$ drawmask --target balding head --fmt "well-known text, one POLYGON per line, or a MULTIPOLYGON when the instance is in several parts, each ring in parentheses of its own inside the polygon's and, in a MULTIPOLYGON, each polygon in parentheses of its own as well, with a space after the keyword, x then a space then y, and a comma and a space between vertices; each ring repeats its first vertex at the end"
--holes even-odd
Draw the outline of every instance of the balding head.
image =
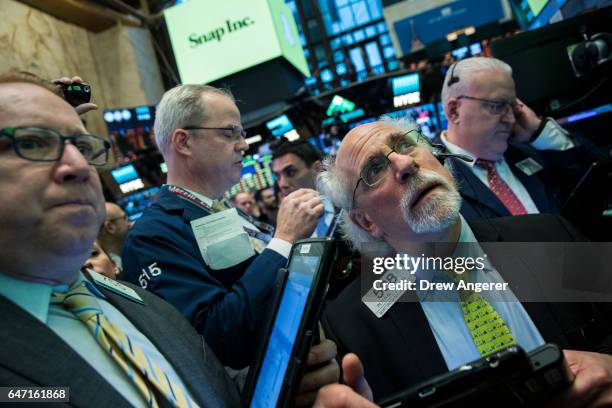
POLYGON ((0 141, 0 189, 3 193, 0 199, 0 263, 12 266, 3 268, 3 273, 13 273, 26 279, 56 284, 72 282, 87 255, 104 216, 102 191, 96 171, 88 163, 77 147, 70 143, 60 144, 62 150, 60 159, 49 161, 26 159, 16 151, 14 140, 33 134, 43 138, 40 128, 50 132, 45 134, 76 135, 87 133, 76 111, 54 92, 51 85, 9 75, 0 77, 0 127, 3 131, 0 141))
POLYGON ((120 206, 111 202, 105 202, 106 212, 106 219, 99 233, 98 238, 100 245, 107 251, 116 254, 121 254, 123 243, 128 233, 131 226, 131 222, 129 222, 126 214, 120 206))
POLYGON ((319 187, 324 194, 329 195, 335 205, 349 210, 343 221, 342 228, 347 237, 358 248, 371 241, 384 241, 398 251, 406 240, 415 241, 430 239, 432 233, 438 233, 457 220, 460 199, 450 172, 434 157, 430 145, 405 121, 384 120, 359 126, 350 131, 343 140, 335 161, 327 160, 319 180, 319 187))

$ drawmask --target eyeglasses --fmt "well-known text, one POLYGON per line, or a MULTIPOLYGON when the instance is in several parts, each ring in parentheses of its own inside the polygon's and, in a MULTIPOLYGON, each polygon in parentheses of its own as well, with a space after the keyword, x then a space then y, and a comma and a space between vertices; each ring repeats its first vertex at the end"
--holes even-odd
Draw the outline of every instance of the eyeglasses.
POLYGON ((65 136, 52 129, 32 127, 16 127, 12 128, 4 128, 0 129, 0 137, 4 136, 9 138, 16 153, 20 157, 27 160, 36 161, 57 161, 63 156, 66 140, 74 145, 84 157, 89 164, 98 166, 105 165, 108 159, 108 152, 111 146, 109 142, 97 136, 85 134, 65 136))
POLYGON ((491 114, 498 115, 503 115, 508 112, 508 108, 515 109, 518 105, 516 101, 511 102, 500 100, 492 100, 462 95, 456 98, 459 99, 465 99, 478 101, 484 103, 487 108, 491 114))
POLYGON ((354 189, 352 197, 351 208, 355 208, 355 195, 360 183, 363 182, 367 187, 372 188, 379 184, 384 178, 391 166, 391 162, 389 156, 393 153, 404 155, 408 155, 414 152, 419 144, 427 146, 431 149, 439 148, 439 145, 431 144, 427 138, 423 136, 419 130, 414 129, 403 134, 399 134, 395 136, 391 136, 389 145, 390 151, 386 154, 375 155, 368 158, 365 164, 360 171, 360 176, 354 189))
POLYGON ((183 127, 183 129, 188 130, 219 130, 223 131, 222 135, 223 134, 227 140, 233 143, 238 142, 241 138, 245 138, 247 134, 245 130, 241 126, 235 125, 225 127, 205 127, 191 126, 183 127))

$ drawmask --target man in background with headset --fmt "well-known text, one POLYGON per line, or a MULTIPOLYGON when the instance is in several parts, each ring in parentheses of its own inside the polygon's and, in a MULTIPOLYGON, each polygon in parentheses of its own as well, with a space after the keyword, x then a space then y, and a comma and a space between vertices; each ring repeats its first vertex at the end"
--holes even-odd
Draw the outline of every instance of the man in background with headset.
POLYGON ((527 106, 517 98, 511 67, 501 60, 485 57, 473 57, 454 63, 447 72, 443 86, 441 98, 445 113, 448 119, 448 130, 441 133, 440 139, 450 153, 467 155, 475 160, 470 163, 450 158, 463 201, 461 212, 466 220, 514 215, 542 213, 558 213, 562 194, 569 194, 589 165, 599 155, 592 147, 587 151, 582 144, 589 143, 572 137, 551 118, 541 119, 527 106))

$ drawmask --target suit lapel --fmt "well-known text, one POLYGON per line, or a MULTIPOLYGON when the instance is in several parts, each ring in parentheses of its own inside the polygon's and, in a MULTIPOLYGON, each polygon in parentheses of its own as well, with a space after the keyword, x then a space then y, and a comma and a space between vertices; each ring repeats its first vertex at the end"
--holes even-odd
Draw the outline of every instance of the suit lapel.
POLYGON ((0 364, 35 385, 48 386, 70 386, 71 396, 71 404, 77 406, 129 406, 128 402, 92 367, 61 338, 45 325, 24 310, 0 295, 0 313, 2 317, 2 330, 0 330, 0 364))
POLYGON ((504 205, 490 189, 486 187, 478 177, 474 175, 470 168, 462 162, 454 158, 450 158, 453 168, 453 173, 457 182, 461 194, 464 200, 476 202, 475 206, 484 206, 488 207, 494 216, 508 216, 510 214, 504 205))
POLYGON ((534 202, 534 203, 540 212, 550 212, 552 209, 548 198, 546 189, 539 176, 542 170, 529 176, 516 166, 517 163, 526 159, 536 160, 528 156, 519 150, 510 146, 506 153, 506 160, 509 165, 512 172, 523 185, 534 202))
POLYGON ((420 378, 429 378, 448 370, 423 310, 420 304, 415 300, 413 301, 405 301, 396 303, 388 312, 393 323, 400 334, 403 343, 400 347, 403 356, 408 356, 411 363, 417 365, 416 369, 422 374, 420 378))
MULTIPOLYGON (((518 270, 523 268, 530 263, 528 259, 523 259, 519 253, 508 254, 506 248, 496 257, 492 251, 487 251, 486 247, 486 243, 491 242, 502 242, 504 240, 495 224, 496 220, 482 220, 469 224, 475 236, 485 251, 491 258, 492 263, 505 281, 510 282, 513 275, 525 277, 530 276, 530 272, 518 270)), ((546 342, 553 342, 562 347, 567 346, 567 340, 561 328, 557 322, 548 304, 541 302, 521 302, 521 303, 546 342)), ((518 282, 510 286, 519 285, 522 282, 518 282)))
MULTIPOLYGON (((211 378, 206 378, 205 373, 208 367, 202 367, 195 373, 186 362, 185 355, 194 355, 193 344, 187 343, 184 336, 163 329, 164 324, 160 325, 160 321, 167 317, 143 310, 147 307, 146 297, 144 305, 129 300, 100 286, 96 286, 106 296, 108 301, 124 315, 156 348, 166 359, 170 365, 181 379, 197 403, 201 406, 207 406, 206 402, 218 399, 218 394, 211 386, 211 378)), ((204 342, 202 338, 202 353, 204 353, 204 342)), ((206 363, 212 359, 205 358, 206 363)))

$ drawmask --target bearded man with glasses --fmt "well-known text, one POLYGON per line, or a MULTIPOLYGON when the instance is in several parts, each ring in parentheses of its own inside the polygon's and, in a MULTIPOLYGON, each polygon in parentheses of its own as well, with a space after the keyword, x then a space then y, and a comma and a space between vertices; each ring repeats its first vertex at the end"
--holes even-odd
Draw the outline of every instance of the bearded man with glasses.
POLYGON ((540 118, 527 106, 517 98, 511 67, 504 62, 493 58, 475 57, 459 61, 450 67, 445 78, 442 91, 442 102, 448 121, 448 129, 440 134, 440 141, 450 153, 468 155, 475 160, 469 164, 450 158, 463 200, 462 213, 468 220, 513 215, 540 213, 558 213, 560 206, 592 162, 605 156, 586 140, 582 140, 572 136, 551 118, 540 118))
MULTIPOLYGON (((337 344, 345 375, 362 395, 379 400, 433 377, 516 344, 528 352, 550 341, 558 344, 577 379, 553 406, 606 406, 612 399, 612 332, 609 303, 594 303, 537 297, 526 298, 526 288, 538 289, 532 277, 536 276, 546 283, 561 279, 559 268, 542 268, 560 255, 543 250, 523 252, 516 250, 484 253, 482 244, 488 242, 528 242, 531 248, 539 242, 570 242, 584 239, 568 222, 558 216, 542 214, 469 221, 460 215, 461 198, 451 173, 443 161, 451 157, 470 160, 465 156, 455 156, 430 143, 408 123, 400 120, 386 119, 354 127, 343 140, 336 158, 325 158, 318 181, 318 189, 344 210, 341 226, 344 236, 364 255, 360 279, 354 281, 326 307, 322 321, 326 335, 337 344), (405 256, 418 259, 486 259, 482 266, 467 271, 422 263, 409 270, 398 261, 405 256), (510 288, 475 295, 452 285, 446 290, 422 288, 420 282, 452 283, 458 280, 485 282, 510 288), (377 288, 375 281, 397 284, 411 279, 416 288, 391 286, 377 288), (375 271, 377 257, 383 261, 385 271, 375 271), (356 353, 363 363, 361 367, 351 353, 356 353), (480 324, 486 320, 488 325, 485 331, 480 324), (588 372, 598 372, 596 380, 588 372), (364 372, 371 388, 363 380, 364 372)), ((373 407, 367 401, 348 396, 346 387, 332 386, 325 389, 321 396, 345 395, 344 406, 373 407)), ((602 259, 600 269, 577 266, 573 272, 587 280, 607 271, 607 263, 602 259)), ((606 299, 612 298, 612 288, 608 285, 604 290, 606 299)))

